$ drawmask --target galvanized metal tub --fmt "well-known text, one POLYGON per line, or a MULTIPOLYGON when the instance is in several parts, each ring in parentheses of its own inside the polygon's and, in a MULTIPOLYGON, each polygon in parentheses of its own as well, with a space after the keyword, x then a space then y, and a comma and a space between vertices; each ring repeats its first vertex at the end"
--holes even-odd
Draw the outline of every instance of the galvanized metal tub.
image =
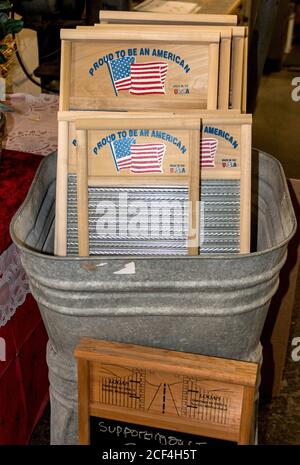
POLYGON ((51 444, 75 444, 77 440, 76 367, 72 353, 81 336, 107 339, 239 359, 259 361, 261 355, 259 340, 270 302, 278 286, 280 270, 286 259, 288 241, 295 232, 296 222, 284 174, 279 162, 267 154, 254 151, 253 198, 253 225, 254 253, 242 255, 204 255, 197 257, 115 257, 111 256, 82 258, 72 257, 62 258, 53 256, 53 247, 56 159, 55 155, 48 156, 41 165, 25 201, 13 218, 11 225, 11 235, 20 252, 23 265, 28 275, 32 292, 38 303, 49 336, 48 355, 49 375, 51 387, 51 444))

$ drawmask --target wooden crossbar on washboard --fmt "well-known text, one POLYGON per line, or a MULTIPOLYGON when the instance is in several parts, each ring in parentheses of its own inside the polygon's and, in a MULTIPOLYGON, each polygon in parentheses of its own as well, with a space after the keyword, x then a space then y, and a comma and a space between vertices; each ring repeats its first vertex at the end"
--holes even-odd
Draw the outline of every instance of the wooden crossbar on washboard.
POLYGON ((207 31, 191 26, 161 26, 157 25, 125 26, 104 25, 104 28, 87 28, 61 30, 61 51, 60 110, 64 111, 69 110, 149 110, 204 109, 216 109, 218 97, 220 32, 216 31, 207 31))
POLYGON ((193 354, 129 344, 82 338, 74 353, 77 360, 78 374, 78 416, 79 444, 90 444, 90 416, 106 419, 146 426, 235 442, 239 444, 249 444, 254 414, 254 398, 257 379, 258 365, 253 363, 193 354))
POLYGON ((251 116, 229 112, 187 112, 178 114, 166 113, 134 113, 80 112, 60 112, 59 117, 59 138, 57 188, 55 250, 56 255, 195 255, 199 253, 249 253, 250 245, 251 149, 251 116), (102 205, 111 205, 119 219, 120 197, 128 200, 126 207, 131 213, 117 225, 108 217, 111 230, 99 232, 99 225, 106 214, 102 205), (171 214, 170 221, 174 227, 169 235, 162 233, 162 216, 166 219, 169 205, 180 208, 171 214), (134 207, 145 208, 139 213, 140 229, 134 233, 128 229, 134 220, 134 207), (153 219, 149 212, 159 215, 153 219))

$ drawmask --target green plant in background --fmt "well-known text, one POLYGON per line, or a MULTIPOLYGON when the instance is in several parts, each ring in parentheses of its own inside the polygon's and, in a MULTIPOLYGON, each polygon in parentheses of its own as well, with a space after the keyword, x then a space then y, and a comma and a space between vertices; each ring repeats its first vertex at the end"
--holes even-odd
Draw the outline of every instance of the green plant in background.
POLYGON ((9 44, 4 41, 7 37, 7 36, 15 34, 21 31, 23 25, 23 21, 10 18, 9 16, 11 12, 13 5, 7 0, 0 0, 0 65, 6 62, 8 58, 5 52, 9 49, 9 44))

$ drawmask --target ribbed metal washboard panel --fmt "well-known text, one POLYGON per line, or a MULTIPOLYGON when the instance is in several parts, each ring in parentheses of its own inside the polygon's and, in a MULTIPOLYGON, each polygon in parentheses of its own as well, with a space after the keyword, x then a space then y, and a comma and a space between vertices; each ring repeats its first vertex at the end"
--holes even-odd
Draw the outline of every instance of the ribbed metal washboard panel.
MULTIPOLYGON (((188 255, 187 239, 188 231, 188 189, 184 187, 142 187, 134 188, 104 187, 89 187, 89 225, 90 255, 188 255)), ((199 207, 200 233, 200 253, 235 253, 239 252, 240 188, 239 181, 210 180, 201 182, 201 201, 199 207)), ((68 184, 68 226, 67 249, 68 255, 78 255, 76 194, 76 175, 69 175, 68 184)))
POLYGON ((202 208, 204 209, 203 228, 201 231, 200 242, 201 246, 200 249, 201 253, 238 253, 240 245, 240 180, 206 180, 201 182, 200 196, 202 208), (203 233, 203 242, 201 240, 203 233))

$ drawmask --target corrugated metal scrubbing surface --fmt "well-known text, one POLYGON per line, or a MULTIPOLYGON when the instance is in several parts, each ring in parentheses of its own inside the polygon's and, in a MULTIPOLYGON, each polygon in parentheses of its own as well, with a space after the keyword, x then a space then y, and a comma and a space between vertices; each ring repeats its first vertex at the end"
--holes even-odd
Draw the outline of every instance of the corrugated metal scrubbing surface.
MULTIPOLYGON (((184 187, 89 187, 89 225, 90 255, 188 255, 187 239, 188 229, 188 189, 184 187)), ((240 188, 239 181, 208 180, 201 182, 201 202, 199 207, 200 231, 200 253, 239 253, 240 188)), ((78 255, 76 192, 76 175, 69 175, 68 184, 68 227, 67 250, 68 255, 78 255)))

